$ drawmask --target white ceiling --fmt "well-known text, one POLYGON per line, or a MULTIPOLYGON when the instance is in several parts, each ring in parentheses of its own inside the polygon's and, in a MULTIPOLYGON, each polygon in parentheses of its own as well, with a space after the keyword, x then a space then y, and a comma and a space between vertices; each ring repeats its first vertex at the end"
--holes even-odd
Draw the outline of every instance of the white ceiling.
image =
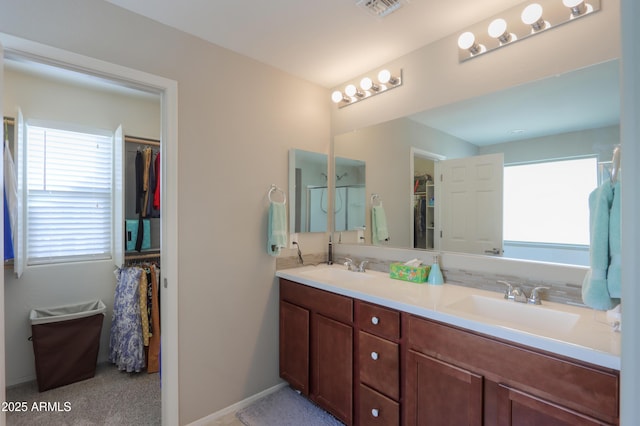
POLYGON ((397 10, 381 19, 356 4, 358 0, 252 0, 155 0, 151 1, 129 0, 105 0, 111 3, 201 38, 325 87, 332 88, 358 75, 363 74, 392 60, 451 34, 522 2, 523 0, 408 0, 397 10))

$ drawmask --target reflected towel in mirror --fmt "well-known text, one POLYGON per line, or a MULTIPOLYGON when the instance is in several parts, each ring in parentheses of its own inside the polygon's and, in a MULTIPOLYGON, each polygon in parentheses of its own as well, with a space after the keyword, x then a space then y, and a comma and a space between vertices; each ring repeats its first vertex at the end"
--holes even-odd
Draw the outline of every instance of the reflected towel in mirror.
POLYGON ((372 217, 371 221, 372 235, 372 240, 373 244, 379 244, 389 241, 389 237, 386 219, 386 215, 381 201, 379 204, 371 208, 372 217))
POLYGON ((587 273, 583 282, 582 291, 583 302, 594 309, 607 310, 615 306, 619 301, 610 292, 607 280, 607 276, 611 259, 610 254, 610 223, 611 209, 614 197, 614 188, 607 180, 589 195, 590 223, 590 264, 591 268, 587 273))

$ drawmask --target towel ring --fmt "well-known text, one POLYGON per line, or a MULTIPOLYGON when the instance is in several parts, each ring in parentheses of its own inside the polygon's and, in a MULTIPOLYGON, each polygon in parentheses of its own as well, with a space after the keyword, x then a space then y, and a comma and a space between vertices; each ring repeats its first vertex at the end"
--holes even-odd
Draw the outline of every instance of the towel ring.
POLYGON ((276 185, 272 184, 268 193, 268 197, 270 202, 278 202, 273 199, 272 198, 272 194, 275 192, 279 192, 282 196, 283 200, 280 202, 284 204, 286 203, 286 193, 280 188, 276 185))
POLYGON ((371 197, 371 205, 372 207, 378 205, 376 206, 382 205, 382 202, 379 194, 372 194, 371 197), (377 204, 376 203, 377 201, 377 204))
POLYGON ((615 184, 618 178, 618 174, 620 169, 620 162, 621 148, 619 147, 615 147, 613 152, 612 165, 611 176, 610 176, 612 185, 613 184, 615 184))

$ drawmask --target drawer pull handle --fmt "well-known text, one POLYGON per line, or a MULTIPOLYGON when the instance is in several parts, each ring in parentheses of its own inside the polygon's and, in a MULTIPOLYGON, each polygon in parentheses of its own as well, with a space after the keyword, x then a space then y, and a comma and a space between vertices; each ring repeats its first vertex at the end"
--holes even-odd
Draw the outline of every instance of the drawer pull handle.
POLYGON ((379 415, 379 410, 374 408, 374 409, 371 410, 371 413, 373 417, 377 418, 379 415))
POLYGON ((374 325, 377 325, 379 322, 379 318, 375 316, 374 315, 371 319, 371 323, 374 325))
POLYGON ((373 360, 377 360, 379 356, 377 352, 373 351, 375 352, 371 352, 371 357, 373 360))

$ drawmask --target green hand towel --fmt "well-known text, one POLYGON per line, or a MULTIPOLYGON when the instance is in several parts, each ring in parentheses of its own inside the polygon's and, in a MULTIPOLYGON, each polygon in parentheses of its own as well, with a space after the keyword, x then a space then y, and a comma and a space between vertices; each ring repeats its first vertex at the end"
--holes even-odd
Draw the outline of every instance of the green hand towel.
POLYGON ((585 277, 582 288, 582 297, 585 304, 595 309, 602 310, 610 309, 616 304, 609 293, 607 283, 607 271, 610 263, 609 248, 609 227, 610 211, 614 195, 611 183, 607 181, 591 193, 589 197, 590 221, 590 269, 585 277))
POLYGON ((610 262, 607 274, 607 280, 608 292, 612 298, 621 298, 621 267, 620 222, 620 200, 621 196, 620 181, 617 181, 613 189, 613 198, 611 206, 609 222, 609 246, 610 262))
POLYGON ((286 248, 287 244, 287 235, 286 212, 285 204, 283 203, 271 202, 269 207, 268 218, 268 233, 267 252, 272 256, 278 256, 280 253, 282 248, 286 248))

